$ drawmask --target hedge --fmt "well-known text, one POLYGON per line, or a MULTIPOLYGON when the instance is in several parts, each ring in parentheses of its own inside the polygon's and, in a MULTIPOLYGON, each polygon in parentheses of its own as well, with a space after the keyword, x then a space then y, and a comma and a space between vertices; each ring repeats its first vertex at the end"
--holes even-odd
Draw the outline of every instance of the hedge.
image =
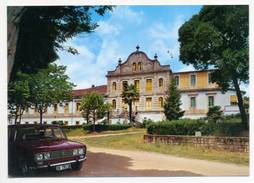
POLYGON ((197 131, 201 131, 202 135, 208 135, 229 136, 237 136, 241 133, 243 129, 241 123, 233 122, 208 123, 204 121, 200 120, 181 119, 183 120, 167 121, 149 124, 147 128, 147 133, 149 134, 164 135, 195 135, 196 130, 197 131))
MULTIPOLYGON (((110 125, 96 124, 95 127, 95 131, 99 132, 102 131, 111 131, 122 130, 127 129, 131 127, 131 125, 126 125, 116 124, 110 125)), ((83 128, 83 130, 92 131, 93 131, 93 125, 84 125, 83 128)))
POLYGON ((61 126, 62 130, 63 128, 65 132, 68 132, 75 129, 82 129, 83 126, 81 125, 73 125, 69 126, 61 126))

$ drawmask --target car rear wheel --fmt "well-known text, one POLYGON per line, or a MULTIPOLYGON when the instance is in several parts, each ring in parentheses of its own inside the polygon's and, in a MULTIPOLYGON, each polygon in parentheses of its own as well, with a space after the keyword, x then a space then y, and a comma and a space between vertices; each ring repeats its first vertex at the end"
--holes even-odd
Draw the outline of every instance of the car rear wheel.
POLYGON ((83 166, 83 162, 76 162, 78 163, 73 163, 72 167, 74 171, 75 170, 77 171, 81 170, 82 166, 83 166))

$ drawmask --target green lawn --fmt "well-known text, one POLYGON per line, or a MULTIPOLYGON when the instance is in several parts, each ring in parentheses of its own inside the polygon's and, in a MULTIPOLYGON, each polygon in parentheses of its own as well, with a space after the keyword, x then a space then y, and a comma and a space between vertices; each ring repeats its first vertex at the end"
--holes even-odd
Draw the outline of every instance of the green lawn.
POLYGON ((176 156, 192 158, 209 160, 222 162, 233 163, 239 164, 248 165, 249 161, 249 153, 228 152, 224 151, 219 151, 203 148, 197 147, 199 148, 192 147, 189 145, 177 145, 155 144, 149 144, 143 142, 143 136, 145 133, 139 134, 133 134, 113 136, 90 138, 79 140, 82 143, 86 144, 87 146, 100 147, 125 150, 142 151, 158 152, 159 153, 174 155, 176 156))
MULTIPOLYGON (((103 131, 95 134, 117 134, 121 133, 136 132, 144 133, 146 130, 147 129, 139 128, 132 128, 132 127, 124 130, 108 131, 103 131)), ((85 131, 81 128, 77 129, 69 130, 66 130, 66 134, 68 137, 83 136, 90 135, 92 134, 87 131, 85 131)))

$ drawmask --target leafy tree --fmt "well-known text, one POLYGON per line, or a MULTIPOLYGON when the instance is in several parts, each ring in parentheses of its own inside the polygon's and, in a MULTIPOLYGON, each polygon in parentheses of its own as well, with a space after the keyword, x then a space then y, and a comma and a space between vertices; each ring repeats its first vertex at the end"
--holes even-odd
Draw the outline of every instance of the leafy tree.
POLYGON ((84 118, 85 117, 88 123, 90 116, 92 116, 93 120, 93 131, 95 131, 95 123, 97 119, 100 119, 104 117, 105 115, 105 110, 104 101, 103 97, 99 94, 95 93, 92 92, 82 97, 81 102, 81 108, 82 114, 85 114, 84 118))
POLYGON ((204 6, 201 10, 198 15, 194 15, 191 19, 182 25, 179 30, 180 54, 180 60, 185 64, 193 64, 196 69, 203 69, 214 68, 212 75, 212 81, 217 83, 221 87, 222 91, 227 91, 229 88, 234 87, 238 100, 238 104, 241 115, 242 123, 244 128, 248 128, 248 124, 243 104, 242 93, 239 87, 241 83, 248 83, 249 79, 249 45, 248 41, 249 33, 249 15, 248 6, 242 5, 236 6, 204 6))
POLYGON ((139 97, 139 94, 137 90, 135 85, 131 84, 130 85, 126 84, 123 88, 122 97, 123 101, 128 104, 129 110, 129 119, 130 123, 134 122, 132 120, 132 105, 133 101, 139 97))
POLYGON ((10 113, 10 118, 13 118, 14 116, 14 123, 17 124, 19 117, 19 123, 20 123, 23 113, 26 108, 30 107, 30 101, 29 103, 30 96, 29 79, 29 75, 20 72, 18 73, 17 74, 17 78, 15 81, 11 81, 8 86, 8 106, 10 113))
POLYGON ((42 124, 42 115, 46 112, 48 107, 56 103, 60 103, 66 100, 69 101, 72 97, 72 90, 74 86, 74 84, 68 81, 69 77, 65 74, 66 68, 65 66, 58 66, 55 64, 49 64, 47 69, 43 69, 39 70, 36 74, 32 75, 29 83, 30 91, 30 101, 33 106, 37 109, 40 115, 40 124, 42 124))
POLYGON ((214 107, 210 107, 207 113, 207 117, 209 122, 214 122, 214 123, 218 122, 218 121, 223 119, 223 111, 222 111, 220 106, 212 106, 214 107))
POLYGON ((165 98, 164 109, 164 113, 166 117, 166 119, 171 120, 176 120, 182 117, 183 116, 185 111, 182 111, 180 107, 181 105, 181 97, 180 93, 177 88, 174 77, 172 78, 168 88, 167 95, 166 100, 165 98))
POLYGON ((60 50, 66 50, 73 54, 79 53, 73 48, 68 46, 64 46, 64 43, 78 34, 83 33, 89 33, 95 30, 98 26, 92 19, 92 15, 96 15, 103 16, 108 11, 112 10, 112 6, 30 6, 12 7, 8 7, 8 79, 11 74, 11 80, 15 79, 17 71, 21 71, 27 73, 36 72, 40 69, 45 68, 58 58, 57 51, 60 50))

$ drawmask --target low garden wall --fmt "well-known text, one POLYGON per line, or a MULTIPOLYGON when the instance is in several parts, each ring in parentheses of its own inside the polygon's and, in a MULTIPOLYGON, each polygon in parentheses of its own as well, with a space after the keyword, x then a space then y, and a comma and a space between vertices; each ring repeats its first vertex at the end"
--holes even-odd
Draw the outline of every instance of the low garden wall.
POLYGON ((249 137, 228 137, 208 136, 198 136, 200 137, 195 136, 191 136, 173 135, 144 135, 144 142, 147 143, 159 143, 177 145, 184 144, 188 144, 192 145, 196 147, 203 147, 215 149, 220 150, 224 150, 236 152, 249 152, 249 137))

